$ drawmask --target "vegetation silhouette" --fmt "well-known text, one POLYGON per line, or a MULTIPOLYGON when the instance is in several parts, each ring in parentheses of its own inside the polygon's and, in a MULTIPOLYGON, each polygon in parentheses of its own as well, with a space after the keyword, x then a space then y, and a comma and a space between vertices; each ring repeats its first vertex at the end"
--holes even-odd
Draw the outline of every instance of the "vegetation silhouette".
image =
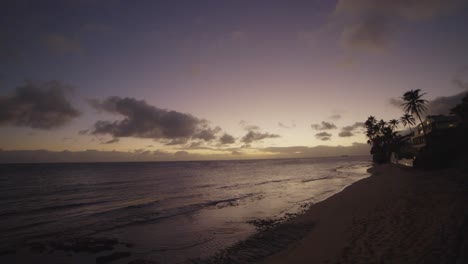
POLYGON ((383 120, 378 120, 373 116, 369 116, 365 122, 367 141, 368 144, 372 145, 371 152, 374 162, 379 163, 386 163, 390 161, 397 162, 399 158, 412 159, 414 167, 425 168, 443 168, 451 166, 455 164, 466 164, 461 167, 468 167, 468 154, 466 150, 468 147, 468 140, 466 136, 468 133, 468 94, 463 98, 461 103, 455 106, 451 111, 452 116, 427 116, 428 123, 426 125, 420 115, 427 113, 427 108, 425 105, 428 101, 422 98, 427 93, 421 93, 421 89, 406 91, 402 98, 405 102, 401 105, 405 113, 399 120, 393 119, 387 122, 383 120), (416 125, 416 120, 414 116, 418 117, 424 138, 424 142, 416 141, 421 132, 417 130, 413 131, 410 126, 416 125), (398 132, 395 131, 400 123, 405 127, 408 127, 410 133, 398 132), (444 127, 440 126, 442 123, 444 127))
POLYGON ((406 114, 416 115, 418 118, 422 127, 423 132, 425 136, 426 142, 428 144, 428 140, 426 128, 421 118, 421 114, 426 113, 427 109, 425 105, 428 101, 421 98, 427 93, 424 93, 420 94, 421 90, 419 89, 415 89, 417 90, 411 90, 407 92, 404 93, 402 98, 404 102, 404 103, 400 105, 402 106, 406 114))

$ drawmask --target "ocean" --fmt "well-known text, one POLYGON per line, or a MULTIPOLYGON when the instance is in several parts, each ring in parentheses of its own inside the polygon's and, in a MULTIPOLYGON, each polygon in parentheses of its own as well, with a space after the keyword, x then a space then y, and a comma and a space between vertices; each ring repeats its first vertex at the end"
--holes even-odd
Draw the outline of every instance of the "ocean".
POLYGON ((0 263, 101 263, 99 257, 115 252, 122 254, 111 263, 129 263, 133 260, 142 259, 154 260, 158 263, 182 263, 192 260, 206 258, 258 232, 259 226, 255 224, 265 220, 278 220, 301 212, 310 205, 321 201, 342 190, 354 182, 369 176, 367 169, 372 165, 368 157, 336 157, 328 158, 225 161, 101 163, 37 164, 5 164, 0 166, 0 263))

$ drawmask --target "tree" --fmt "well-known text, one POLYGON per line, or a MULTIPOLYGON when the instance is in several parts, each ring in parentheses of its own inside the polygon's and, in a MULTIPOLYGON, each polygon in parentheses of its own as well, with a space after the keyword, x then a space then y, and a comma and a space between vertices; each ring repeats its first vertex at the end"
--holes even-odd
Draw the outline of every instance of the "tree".
POLYGON ((426 129, 420 115, 427 112, 427 109, 425 105, 428 101, 421 98, 426 94, 424 93, 420 94, 421 90, 419 89, 415 89, 417 90, 411 90, 405 93, 404 94, 402 98, 404 102, 401 106, 402 106, 405 112, 405 113, 413 115, 415 114, 418 118, 421 124, 426 141, 426 143, 428 142, 427 138, 426 129))
POLYGON ((398 128, 399 121, 395 119, 390 119, 392 120, 388 120, 390 121, 388 122, 390 126, 392 129, 392 130, 396 130, 394 129, 398 128))
POLYGON ((384 163, 389 161, 391 151, 395 151, 399 148, 400 142, 400 138, 394 131, 391 125, 383 120, 377 121, 374 116, 370 116, 365 123, 366 131, 366 135, 368 139, 368 144, 372 145, 371 152, 373 156, 373 160, 379 163, 384 163))
POLYGON ((413 116, 407 113, 405 113, 400 119, 400 120, 404 127, 409 126, 411 131, 411 126, 414 125, 415 125, 415 120, 413 116))
POLYGON ((451 113, 456 115, 457 116, 465 123, 468 121, 468 94, 466 94, 462 100, 462 102, 451 109, 451 113))

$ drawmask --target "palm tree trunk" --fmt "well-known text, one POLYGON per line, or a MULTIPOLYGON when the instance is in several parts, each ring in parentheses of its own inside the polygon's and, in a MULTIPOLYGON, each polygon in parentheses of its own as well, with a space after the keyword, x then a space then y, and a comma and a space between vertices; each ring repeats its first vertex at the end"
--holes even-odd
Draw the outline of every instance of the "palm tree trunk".
POLYGON ((425 126, 420 116, 418 111, 415 111, 418 118, 419 119, 422 126, 423 131, 426 143, 427 146, 428 144, 428 135, 427 137, 425 126))

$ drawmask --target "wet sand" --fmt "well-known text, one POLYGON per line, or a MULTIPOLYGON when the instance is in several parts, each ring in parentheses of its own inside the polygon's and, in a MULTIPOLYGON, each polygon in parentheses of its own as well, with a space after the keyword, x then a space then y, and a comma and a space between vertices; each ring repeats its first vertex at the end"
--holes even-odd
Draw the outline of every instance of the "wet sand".
POLYGON ((427 172, 387 165, 370 168, 372 176, 355 183, 343 191, 324 201, 314 205, 303 215, 292 220, 290 224, 301 226, 313 226, 302 238, 291 243, 285 248, 261 261, 266 264, 289 263, 468 263, 468 175, 455 170, 432 171, 427 172))

